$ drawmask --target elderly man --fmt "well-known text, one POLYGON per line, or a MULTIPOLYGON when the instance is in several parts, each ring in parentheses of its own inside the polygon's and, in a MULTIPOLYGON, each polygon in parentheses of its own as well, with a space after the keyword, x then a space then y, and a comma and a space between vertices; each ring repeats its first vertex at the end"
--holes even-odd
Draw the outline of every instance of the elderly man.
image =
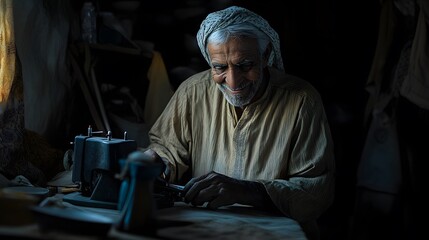
POLYGON ((198 45, 211 68, 188 78, 179 87, 149 133, 151 143, 144 154, 162 160, 166 165, 165 177, 169 182, 185 184, 184 193, 185 201, 197 206, 206 204, 208 208, 216 208, 237 203, 278 211, 287 216, 299 221, 310 238, 317 237, 316 220, 332 203, 334 194, 334 163, 333 146, 329 127, 320 95, 309 83, 284 72, 278 35, 262 17, 244 8, 233 6, 223 10, 211 13, 202 23, 197 35, 198 45))

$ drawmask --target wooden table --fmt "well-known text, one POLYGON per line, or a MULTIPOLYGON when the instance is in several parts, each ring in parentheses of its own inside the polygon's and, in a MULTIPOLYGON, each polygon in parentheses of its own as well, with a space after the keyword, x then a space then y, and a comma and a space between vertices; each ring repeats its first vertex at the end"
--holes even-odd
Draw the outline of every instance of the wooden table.
MULTIPOLYGON (((158 228, 154 237, 132 234, 120 231, 113 225, 104 239, 201 239, 207 240, 214 239, 262 239, 266 240, 273 239, 306 239, 305 235, 297 222, 289 218, 282 216, 269 214, 244 205, 234 205, 214 210, 207 209, 206 207, 196 207, 180 202, 176 202, 173 207, 165 208, 156 210, 156 219, 162 222, 169 222, 170 224, 162 226, 158 228)), ((20 237, 26 239, 101 239, 98 237, 77 235, 53 230, 45 232, 41 232, 36 222, 21 226, 0 226, 0 238, 9 237, 20 237)), ((77 211, 88 211, 106 216, 116 222, 120 217, 120 212, 114 209, 92 208, 73 205, 65 202, 65 206, 75 209, 77 211)))

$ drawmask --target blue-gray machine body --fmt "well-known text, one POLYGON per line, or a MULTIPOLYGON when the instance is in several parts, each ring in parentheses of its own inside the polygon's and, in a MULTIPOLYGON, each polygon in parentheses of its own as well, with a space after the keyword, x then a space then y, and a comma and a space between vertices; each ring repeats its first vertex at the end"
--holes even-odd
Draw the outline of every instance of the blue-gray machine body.
POLYGON ((115 174, 119 173, 121 169, 120 160, 127 158, 128 154, 137 149, 137 145, 136 141, 126 139, 126 134, 124 134, 124 139, 112 138, 110 133, 105 137, 92 136, 92 132, 88 131, 88 136, 76 136, 74 141, 72 181, 80 186, 80 192, 71 195, 67 194, 65 200, 76 204, 95 207, 99 207, 116 208, 118 197, 120 184, 120 180, 115 178, 115 174))

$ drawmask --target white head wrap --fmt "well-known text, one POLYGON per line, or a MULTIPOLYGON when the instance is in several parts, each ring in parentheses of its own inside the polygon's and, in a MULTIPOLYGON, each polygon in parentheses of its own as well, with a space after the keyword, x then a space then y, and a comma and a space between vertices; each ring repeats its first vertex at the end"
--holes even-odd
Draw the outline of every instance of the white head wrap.
POLYGON ((202 54, 210 65, 208 53, 206 51, 206 42, 209 35, 216 30, 221 29, 233 24, 241 23, 246 22, 251 24, 269 36, 273 47, 273 50, 270 55, 268 65, 276 68, 283 71, 284 69, 280 48, 280 43, 278 35, 274 29, 272 29, 268 22, 260 16, 244 8, 235 6, 231 6, 223 10, 217 11, 209 14, 203 22, 201 23, 200 28, 197 34, 197 41, 202 54))

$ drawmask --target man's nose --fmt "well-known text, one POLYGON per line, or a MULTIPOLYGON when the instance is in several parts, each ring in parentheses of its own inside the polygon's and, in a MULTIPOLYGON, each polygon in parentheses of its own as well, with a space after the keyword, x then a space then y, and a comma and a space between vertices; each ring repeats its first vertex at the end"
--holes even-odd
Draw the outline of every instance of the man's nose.
POLYGON ((230 89, 233 90, 237 89, 240 87, 242 80, 242 74, 240 70, 236 68, 229 68, 227 73, 225 81, 230 89))

